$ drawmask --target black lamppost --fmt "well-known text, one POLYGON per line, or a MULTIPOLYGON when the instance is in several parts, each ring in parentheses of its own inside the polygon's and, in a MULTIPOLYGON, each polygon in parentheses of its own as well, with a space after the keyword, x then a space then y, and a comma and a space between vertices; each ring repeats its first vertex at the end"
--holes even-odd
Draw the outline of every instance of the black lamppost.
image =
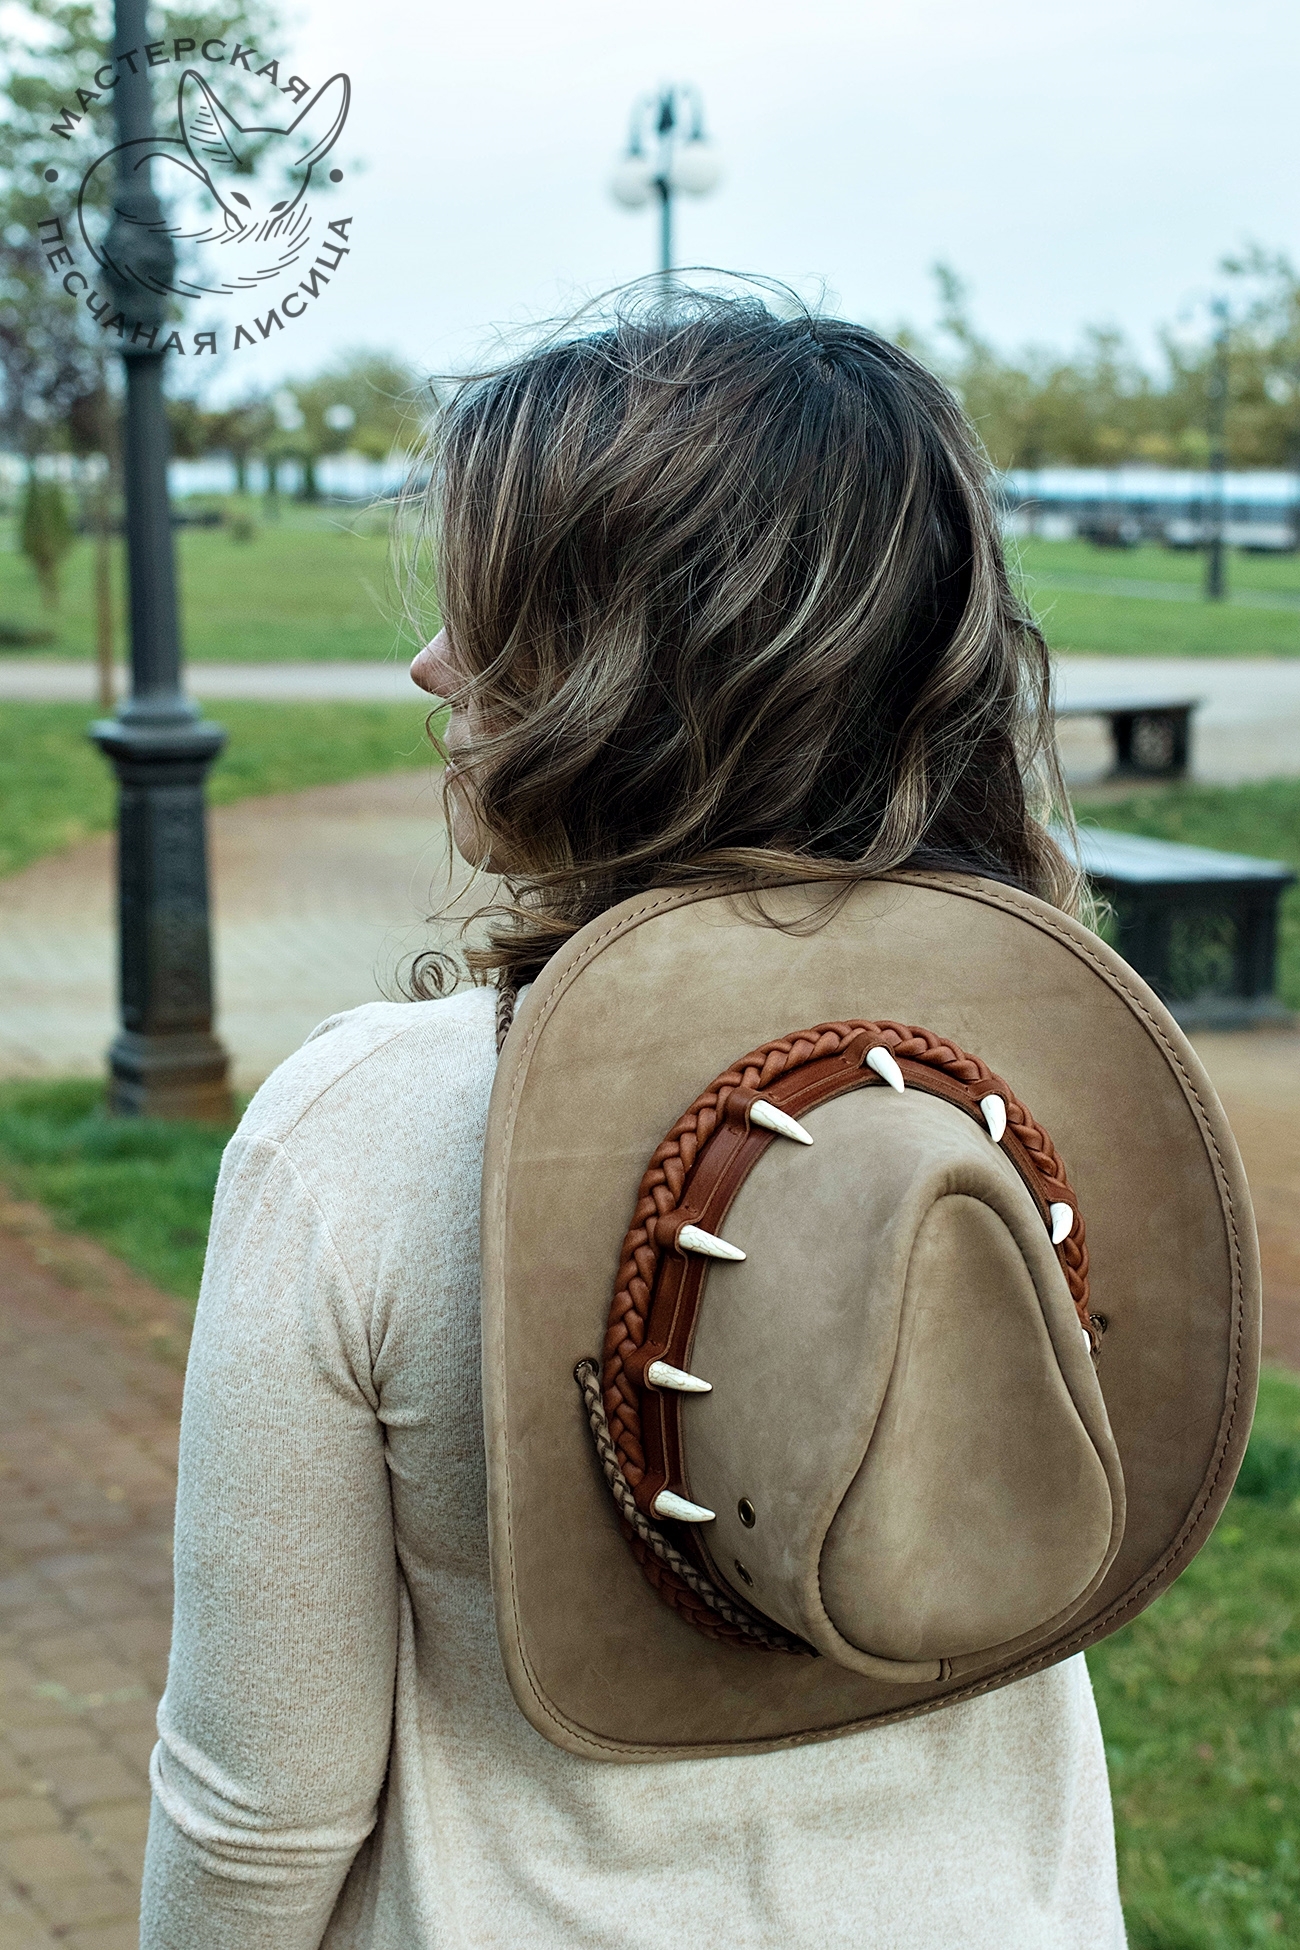
MULTIPOLYGON (((204 776, 226 738, 183 694, 167 467, 169 443, 163 388, 166 289, 172 282, 174 251, 146 163, 127 168, 134 152, 123 151, 107 259, 118 266, 129 259, 148 284, 120 278, 113 297, 129 324, 122 345, 127 380, 123 452, 130 603, 131 693, 115 718, 94 723, 89 734, 115 765, 119 787, 118 859, 121 1027, 109 1050, 110 1108, 119 1114, 222 1120, 231 1112, 227 1054, 211 1032, 212 996, 204 799, 204 776)), ((115 111, 118 143, 149 141, 154 135, 148 68, 140 54, 146 42, 146 0, 115 0, 115 111)))
POLYGON ((642 208, 657 196, 660 207, 660 275, 666 284, 673 269, 672 222, 674 193, 705 195, 717 186, 721 172, 715 150, 705 135, 702 103, 698 92, 690 86, 665 86, 657 95, 642 96, 634 106, 627 149, 615 170, 610 187, 615 200, 628 209, 642 208))
POLYGON ((1226 595, 1225 532, 1225 435, 1229 377, 1229 317, 1227 302, 1220 298, 1213 305, 1217 326, 1208 390, 1209 477, 1210 481, 1205 596, 1208 601, 1223 601, 1226 595))

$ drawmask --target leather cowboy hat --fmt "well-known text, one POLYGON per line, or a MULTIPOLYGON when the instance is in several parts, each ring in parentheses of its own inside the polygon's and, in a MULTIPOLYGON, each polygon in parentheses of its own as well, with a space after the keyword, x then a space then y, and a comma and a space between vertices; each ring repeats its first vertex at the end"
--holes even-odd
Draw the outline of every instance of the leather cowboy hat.
POLYGON ((747 899, 689 889, 652 893, 613 909, 575 935, 522 998, 501 1056, 489 1113, 482 1214, 484 1390, 494 1594, 503 1660, 518 1705, 546 1738, 584 1757, 644 1761, 745 1752, 842 1734, 963 1700, 1062 1660, 1128 1622, 1180 1572, 1207 1537, 1234 1481, 1249 1429, 1258 1364, 1259 1278, 1249 1198, 1232 1134, 1196 1055, 1156 996, 1101 940, 1044 903, 995 882, 899 871, 832 899, 822 884, 747 899))

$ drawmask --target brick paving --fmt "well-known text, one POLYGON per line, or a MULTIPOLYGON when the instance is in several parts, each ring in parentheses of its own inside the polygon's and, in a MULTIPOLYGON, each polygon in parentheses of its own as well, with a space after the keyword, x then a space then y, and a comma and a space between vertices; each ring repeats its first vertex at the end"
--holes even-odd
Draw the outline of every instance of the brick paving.
POLYGON ((134 1950, 156 1703, 164 1683, 171 1607, 171 1521, 187 1310, 142 1282, 94 1244, 56 1232, 39 1209, 0 1196, 0 1470, 4 1479, 0 1505, 0 1950, 134 1950))

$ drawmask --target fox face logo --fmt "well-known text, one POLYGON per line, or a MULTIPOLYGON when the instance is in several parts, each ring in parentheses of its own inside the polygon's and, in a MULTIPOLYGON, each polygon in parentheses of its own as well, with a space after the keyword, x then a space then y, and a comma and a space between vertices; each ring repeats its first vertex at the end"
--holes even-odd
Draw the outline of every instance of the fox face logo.
POLYGON ((220 100, 203 76, 191 68, 182 76, 178 92, 179 138, 157 137, 121 144, 96 159, 84 176, 78 199, 78 219, 83 238, 95 259, 125 286, 184 297, 223 295, 255 288, 289 269, 307 248, 311 233, 310 188, 313 170, 332 151, 345 125, 350 101, 350 79, 339 73, 325 83, 286 128, 242 125, 220 100), (120 207, 117 186, 138 171, 149 175, 156 164, 153 184, 168 214, 161 224, 142 224, 131 207, 120 207), (149 240, 161 230, 181 248, 174 279, 161 284, 150 267, 157 261, 149 240), (90 210, 107 202, 112 214, 109 231, 96 238, 87 226, 90 210))

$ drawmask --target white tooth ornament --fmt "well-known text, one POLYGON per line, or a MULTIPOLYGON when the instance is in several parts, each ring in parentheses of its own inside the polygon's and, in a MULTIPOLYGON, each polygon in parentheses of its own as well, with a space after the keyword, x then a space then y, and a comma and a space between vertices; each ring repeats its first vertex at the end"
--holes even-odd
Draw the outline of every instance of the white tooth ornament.
POLYGON ((896 1092, 903 1093, 906 1087, 902 1073, 893 1055, 884 1046, 875 1046, 868 1051, 864 1059, 866 1066, 870 1068, 896 1092))
POLYGON ((809 1146, 814 1142, 812 1135, 799 1123, 785 1112, 764 1100, 758 1099, 749 1107, 749 1123, 781 1136, 809 1146))
POLYGON ((712 1384, 661 1360, 649 1362, 645 1370, 645 1380, 651 1386, 658 1389, 666 1389, 684 1393, 706 1393, 712 1391, 712 1384))
POLYGON ((655 1516, 683 1522, 703 1524, 715 1520, 715 1512, 679 1496, 666 1489, 661 1491, 652 1499, 651 1509, 655 1516))
POLYGON ((1049 1205, 1049 1212, 1051 1220, 1051 1240, 1054 1245, 1059 1245, 1070 1235, 1074 1222, 1074 1213, 1072 1207, 1064 1202, 1054 1202, 1049 1205))
POLYGON ((677 1247, 684 1252, 690 1252, 727 1261, 743 1261, 747 1258, 745 1252, 722 1238, 692 1224, 683 1225, 677 1235, 677 1247))
POLYGON ((1006 1130, 1007 1118, 1004 1100, 996 1094, 991 1094, 980 1100, 980 1109, 990 1134, 995 1142, 1000 1142, 1006 1130))

